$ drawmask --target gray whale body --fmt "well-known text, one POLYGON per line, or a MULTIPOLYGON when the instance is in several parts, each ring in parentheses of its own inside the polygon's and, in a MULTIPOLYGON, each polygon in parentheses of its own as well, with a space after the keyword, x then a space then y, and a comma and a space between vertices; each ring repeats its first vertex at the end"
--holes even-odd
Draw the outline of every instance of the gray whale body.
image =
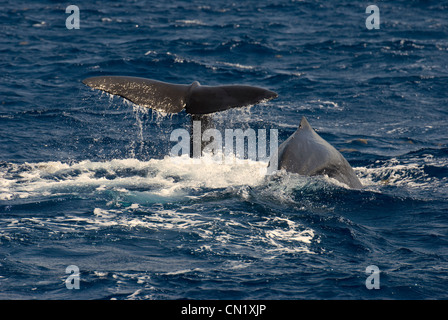
POLYGON ((351 166, 341 153, 316 133, 310 125, 305 117, 303 117, 297 130, 286 140, 278 147, 278 169, 283 169, 289 172, 297 173, 301 175, 309 176, 326 175, 355 189, 362 188, 362 185, 351 166))

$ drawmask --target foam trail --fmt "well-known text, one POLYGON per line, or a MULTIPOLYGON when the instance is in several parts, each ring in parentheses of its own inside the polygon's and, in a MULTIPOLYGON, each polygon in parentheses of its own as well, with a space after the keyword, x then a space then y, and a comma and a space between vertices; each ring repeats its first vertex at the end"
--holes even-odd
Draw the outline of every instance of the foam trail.
POLYGON ((95 162, 87 160, 71 164, 59 162, 28 163, 23 165, 11 164, 9 168, 0 173, 0 200, 22 199, 35 196, 86 193, 90 193, 93 187, 97 192, 112 191, 130 194, 134 197, 139 195, 148 200, 153 196, 155 201, 159 201, 163 198, 172 200, 190 196, 191 190, 225 188, 244 185, 256 186, 262 184, 264 178, 263 169, 268 164, 249 160, 238 160, 231 164, 224 164, 218 165, 206 157, 202 159, 191 159, 187 157, 176 161, 169 157, 162 159, 154 159, 147 161, 142 161, 135 159, 118 159, 102 162, 95 162))

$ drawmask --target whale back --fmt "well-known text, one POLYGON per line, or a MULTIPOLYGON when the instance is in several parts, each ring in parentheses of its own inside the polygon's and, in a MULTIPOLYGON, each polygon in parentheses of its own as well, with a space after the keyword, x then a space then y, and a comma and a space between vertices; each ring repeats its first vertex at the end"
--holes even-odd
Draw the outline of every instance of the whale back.
POLYGON ((316 133, 305 118, 303 116, 299 128, 288 139, 281 144, 278 150, 278 169, 285 169, 286 171, 308 176, 326 175, 335 179, 347 185, 352 188, 361 188, 362 185, 351 166, 341 153, 316 133))

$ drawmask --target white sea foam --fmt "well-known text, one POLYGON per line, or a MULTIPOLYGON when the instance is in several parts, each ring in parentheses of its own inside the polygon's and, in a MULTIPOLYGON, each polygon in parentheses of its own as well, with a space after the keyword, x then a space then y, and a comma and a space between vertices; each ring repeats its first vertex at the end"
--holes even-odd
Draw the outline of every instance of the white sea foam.
POLYGON ((251 226, 256 227, 263 231, 249 240, 255 243, 264 243, 263 247, 266 248, 266 252, 271 254, 271 258, 275 258, 278 254, 291 253, 307 253, 312 254, 314 253, 309 246, 312 242, 319 243, 320 241, 319 237, 315 234, 315 231, 296 222, 287 218, 277 217, 267 217, 263 220, 251 226))
MULTIPOLYGON (((282 172, 270 179, 265 176, 267 163, 248 160, 217 164, 206 157, 202 160, 186 158, 179 161, 167 158, 145 161, 130 159, 117 159, 103 162, 85 161, 66 163, 55 161, 35 163, 11 164, 0 169, 0 200, 8 202, 16 200, 47 197, 72 196, 108 198, 103 207, 100 202, 90 215, 66 214, 54 217, 37 217, 19 221, 12 219, 6 227, 9 231, 19 227, 25 222, 47 226, 55 232, 73 232, 80 228, 84 230, 96 230, 107 227, 142 228, 150 230, 195 233, 202 241, 197 252, 213 252, 224 247, 245 246, 252 251, 262 250, 263 256, 274 258, 279 254, 313 253, 312 245, 319 242, 319 236, 314 230, 288 218, 267 216, 245 224, 232 212, 227 212, 225 218, 219 215, 201 214, 200 209, 194 203, 200 203, 202 197, 220 195, 224 192, 230 192, 244 201, 253 201, 254 196, 269 202, 269 198, 277 202, 296 205, 295 190, 302 188, 318 188, 326 178, 316 179, 316 184, 310 179, 282 172), (157 205, 165 202, 176 203, 176 209, 170 209, 157 205), (237 230, 246 230, 242 234, 237 230), (251 192, 255 188, 259 191, 251 192)), ((404 162, 394 158, 387 161, 379 161, 370 167, 354 167, 364 185, 377 189, 384 184, 410 187, 427 188, 432 186, 433 182, 424 171, 424 163, 445 166, 429 156, 404 162)), ((1 235, 6 240, 9 232, 1 235)))
POLYGON ((47 192, 53 194, 65 194, 73 192, 75 186, 79 192, 94 187, 97 192, 108 190, 125 193, 131 190, 138 190, 141 195, 151 195, 168 198, 172 197, 177 198, 187 196, 186 190, 201 188, 223 188, 241 185, 259 185, 263 181, 267 163, 248 160, 239 160, 229 164, 217 164, 206 157, 202 160, 185 158, 180 161, 174 161, 169 157, 162 159, 155 159, 147 161, 141 161, 134 159, 126 159, 97 162, 87 160, 71 164, 59 162, 26 163, 27 167, 16 174, 10 174, 4 171, 0 174, 0 200, 10 200, 14 198, 26 198, 43 194, 47 192))
POLYGON ((185 19, 186 20, 176 20, 176 22, 181 23, 185 25, 206 25, 203 21, 196 19, 189 20, 185 19))
POLYGON ((239 69, 243 69, 250 70, 255 68, 253 66, 245 65, 237 63, 221 62, 217 62, 217 64, 219 64, 230 67, 239 69))
MULTIPOLYGON (((59 162, 28 163, 22 166, 16 165, 3 172, 0 181, 2 199, 14 199, 50 196, 72 195, 86 197, 96 197, 100 194, 116 194, 104 207, 99 202, 90 215, 79 215, 66 212, 62 216, 42 217, 34 217, 27 220, 11 221, 8 225, 9 232, 26 222, 48 227, 55 233, 59 233, 94 230, 111 227, 132 228, 140 228, 157 231, 171 231, 193 233, 203 240, 197 250, 201 252, 216 252, 227 246, 245 246, 256 253, 261 250, 271 258, 284 253, 313 253, 309 248, 310 243, 318 239, 314 231, 288 219, 266 217, 256 223, 243 224, 232 212, 226 213, 226 218, 219 215, 201 214, 200 208, 187 202, 183 206, 181 201, 195 198, 198 202, 205 194, 227 190, 244 199, 251 199, 247 187, 263 186, 266 180, 262 169, 267 167, 266 163, 247 160, 237 161, 231 164, 216 164, 208 161, 198 162, 194 159, 186 159, 181 163, 168 158, 158 160, 142 161, 134 159, 113 160, 104 162, 83 161, 70 164, 59 162), (177 202, 176 209, 167 209, 162 206, 156 205, 164 201, 177 202), (243 235, 237 230, 247 230, 243 235), (195 194, 199 189, 203 191, 199 195, 195 194)), ((291 191, 294 184, 292 178, 285 181, 285 187, 273 190, 280 198, 283 193, 291 191)))
MULTIPOLYGON (((117 159, 100 162, 87 160, 71 163, 56 161, 18 164, 10 164, 0 170, 0 200, 5 201, 30 198, 38 196, 52 196, 76 194, 86 192, 102 193, 110 191, 120 194, 133 204, 133 208, 138 208, 139 204, 190 199, 200 196, 193 191, 198 190, 239 188, 239 196, 248 198, 247 189, 238 187, 246 186, 253 187, 262 186, 270 182, 266 178, 267 162, 235 158, 232 163, 216 163, 209 155, 198 159, 192 159, 187 156, 172 158, 167 156, 163 159, 153 159, 145 162, 135 159, 117 159)), ((445 167, 447 164, 429 155, 425 158, 411 159, 404 161, 395 158, 385 161, 380 161, 368 167, 353 167, 364 186, 373 186, 390 185, 414 188, 432 188, 436 179, 429 177, 424 168, 427 165, 445 167)), ((281 185, 272 184, 270 191, 279 197, 287 199, 292 190, 306 184, 308 180, 302 179, 293 174, 282 173, 281 185)), ((348 187, 330 178, 323 178, 340 187, 348 187)))
POLYGON ((376 161, 375 166, 363 167, 356 167, 354 169, 364 186, 393 185, 391 186, 405 187, 409 189, 424 190, 433 188, 445 184, 444 180, 429 176, 425 171, 425 165, 430 165, 436 167, 444 167, 447 165, 446 160, 435 160, 432 155, 428 155, 423 158, 414 158, 403 160, 393 158, 386 161, 376 161))

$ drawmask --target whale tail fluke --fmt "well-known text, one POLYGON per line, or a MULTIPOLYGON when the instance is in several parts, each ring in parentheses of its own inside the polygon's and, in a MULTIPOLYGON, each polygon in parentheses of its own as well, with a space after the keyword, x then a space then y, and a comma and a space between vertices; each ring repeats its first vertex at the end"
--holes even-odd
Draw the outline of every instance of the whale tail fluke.
POLYGON ((234 108, 247 106, 270 100, 277 97, 276 93, 262 88, 250 86, 237 85, 219 86, 201 86, 198 82, 188 85, 173 84, 144 78, 121 76, 100 76, 84 79, 83 83, 90 87, 104 91, 114 95, 120 96, 138 105, 146 107, 167 113, 177 113, 185 109, 188 114, 208 114, 234 108))

